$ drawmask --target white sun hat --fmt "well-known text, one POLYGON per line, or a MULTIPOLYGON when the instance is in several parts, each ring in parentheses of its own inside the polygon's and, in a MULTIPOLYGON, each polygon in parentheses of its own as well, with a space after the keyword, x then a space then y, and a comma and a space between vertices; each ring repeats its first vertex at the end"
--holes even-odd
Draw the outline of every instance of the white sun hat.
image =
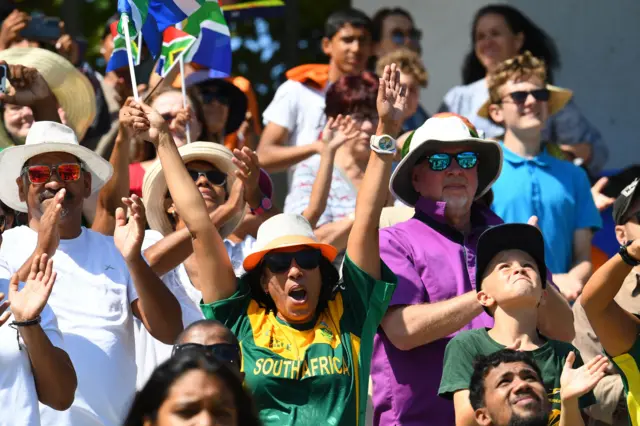
POLYGON ((256 242, 253 247, 253 251, 244 259, 243 268, 247 271, 254 269, 262 260, 269 251, 280 248, 300 246, 307 246, 319 249, 324 257, 332 263, 335 259, 339 250, 332 246, 318 241, 309 222, 303 216, 296 214, 283 213, 274 216, 263 223, 258 229, 256 242))
MULTIPOLYGON (((168 188, 160 161, 158 161, 145 173, 142 188, 143 201, 145 205, 148 223, 151 228, 166 235, 174 231, 167 213, 165 203, 168 188)), ((203 161, 213 165, 220 171, 227 174, 226 189, 229 195, 236 179, 235 172, 237 166, 232 162, 233 154, 228 148, 216 143, 199 141, 179 147, 179 152, 184 164, 194 161, 203 161)), ((220 228, 219 233, 223 239, 230 235, 242 221, 246 212, 244 202, 242 207, 220 228)))
POLYGON ((27 204, 20 200, 18 186, 15 180, 20 176, 23 165, 32 157, 51 152, 63 152, 76 156, 83 164, 85 170, 91 173, 92 177, 91 193, 97 192, 111 177, 113 172, 111 164, 99 155, 87 148, 80 145, 74 131, 69 127, 59 123, 48 121, 34 122, 28 133, 24 145, 10 147, 0 151, 0 199, 12 209, 22 212, 28 212, 27 204))
POLYGON ((487 192, 500 174, 503 160, 502 150, 499 143, 495 141, 481 138, 474 126, 465 118, 453 113, 439 113, 430 118, 415 131, 405 143, 410 143, 408 151, 396 168, 390 179, 390 189, 393 194, 404 203, 410 206, 414 206, 420 196, 414 188, 412 180, 412 172, 415 165, 428 153, 444 147, 461 146, 468 146, 470 150, 478 153, 478 188, 474 199, 479 198, 487 192))

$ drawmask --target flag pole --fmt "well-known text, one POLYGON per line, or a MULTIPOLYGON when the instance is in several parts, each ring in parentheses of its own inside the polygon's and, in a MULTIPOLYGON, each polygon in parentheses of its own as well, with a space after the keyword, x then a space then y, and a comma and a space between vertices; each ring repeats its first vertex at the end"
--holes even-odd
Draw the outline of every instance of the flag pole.
POLYGON ((142 32, 141 30, 138 34, 137 46, 138 50, 138 54, 136 60, 136 65, 140 65, 141 58, 142 54, 142 32))
POLYGON ((139 97, 135 75, 134 65, 133 61, 131 41, 130 37, 129 28, 129 18, 127 14, 123 12, 122 16, 122 20, 125 36, 125 40, 127 52, 129 69, 131 78, 132 89, 135 101, 139 101, 139 97))
MULTIPOLYGON (((180 74, 181 82, 181 86, 183 101, 183 108, 186 109, 187 107, 187 100, 185 79, 184 60, 184 54, 181 54, 179 60, 180 74)), ((186 124, 186 133, 187 143, 190 144, 191 142, 190 129, 190 125, 188 121, 186 124)), ((182 23, 180 22, 175 25, 178 30, 182 30, 182 23)))

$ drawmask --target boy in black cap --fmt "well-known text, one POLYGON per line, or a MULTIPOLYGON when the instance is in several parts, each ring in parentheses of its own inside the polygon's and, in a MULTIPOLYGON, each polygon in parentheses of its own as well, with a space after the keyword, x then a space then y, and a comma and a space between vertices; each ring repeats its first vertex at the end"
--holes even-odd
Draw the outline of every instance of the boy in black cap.
POLYGON ((640 282, 637 275, 640 271, 640 184, 637 178, 622 191, 613 206, 613 214, 616 225, 616 236, 621 245, 619 252, 596 271, 585 285, 583 293, 579 300, 590 323, 603 348, 621 373, 629 415, 629 424, 636 426, 640 425, 640 413, 637 409, 640 398, 640 368, 640 340, 638 336, 640 329, 640 318, 624 309, 621 305, 629 301, 622 301, 617 297, 624 285, 628 291, 628 285, 632 287, 632 297, 637 291, 637 287, 640 282))
MULTIPOLYGON (((490 329, 477 329, 461 332, 449 342, 446 348, 442 378, 439 393, 440 397, 453 398, 457 425, 476 425, 474 411, 469 401, 469 385, 473 370, 473 360, 479 355, 487 355, 505 348, 527 351, 536 362, 542 372, 542 377, 552 408, 549 425, 558 424, 561 410, 565 405, 562 396, 560 379, 566 359, 571 352, 575 352, 575 368, 582 368, 583 362, 578 352, 571 344, 547 339, 538 333, 536 326, 538 319, 538 306, 544 301, 547 271, 544 261, 544 241, 541 233, 536 227, 525 224, 504 224, 487 229, 478 240, 476 279, 478 301, 495 320, 494 328, 490 329)), ((596 402, 590 391, 580 398, 580 408, 584 408, 596 402)), ((606 367, 606 360, 597 359, 594 363, 603 363, 606 367)))

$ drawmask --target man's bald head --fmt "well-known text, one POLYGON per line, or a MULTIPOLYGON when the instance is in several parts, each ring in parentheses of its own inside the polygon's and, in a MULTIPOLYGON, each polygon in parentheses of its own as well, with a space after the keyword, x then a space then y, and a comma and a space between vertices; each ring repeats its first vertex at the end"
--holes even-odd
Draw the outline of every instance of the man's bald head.
POLYGON ((226 343, 235 345, 239 345, 239 342, 236 336, 224 324, 216 320, 203 319, 195 322, 186 327, 177 339, 176 344, 194 343, 204 345, 212 345, 222 343, 226 343))

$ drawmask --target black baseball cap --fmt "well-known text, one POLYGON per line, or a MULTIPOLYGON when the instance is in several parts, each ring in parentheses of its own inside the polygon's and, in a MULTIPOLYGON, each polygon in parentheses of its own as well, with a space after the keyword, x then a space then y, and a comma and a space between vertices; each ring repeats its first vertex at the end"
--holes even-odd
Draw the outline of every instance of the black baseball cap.
POLYGON ((632 205, 638 198, 640 195, 639 187, 640 188, 638 177, 633 182, 623 189, 616 199, 613 205, 613 218, 617 226, 618 225, 623 225, 628 220, 627 215, 628 211, 632 205))
POLYGON ((547 270, 544 258, 544 239, 539 229, 533 225, 515 223, 503 224, 492 227, 483 232, 478 241, 476 254, 476 287, 477 291, 481 291, 482 281, 487 268, 494 257, 501 252, 507 250, 520 250, 530 255, 536 262, 543 289, 546 285, 547 270))

